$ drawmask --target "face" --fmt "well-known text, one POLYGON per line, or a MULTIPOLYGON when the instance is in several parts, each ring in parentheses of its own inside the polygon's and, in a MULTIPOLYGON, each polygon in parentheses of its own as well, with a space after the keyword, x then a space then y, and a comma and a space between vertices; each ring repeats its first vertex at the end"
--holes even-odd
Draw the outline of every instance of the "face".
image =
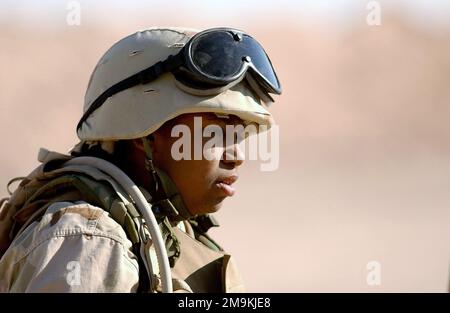
POLYGON ((233 183, 238 179, 238 168, 243 162, 243 156, 238 144, 238 139, 228 143, 221 141, 217 145, 208 144, 208 140, 211 144, 211 137, 201 137, 201 140, 195 140, 195 130, 198 134, 206 129, 221 128, 225 139, 226 126, 241 124, 241 120, 236 117, 220 118, 212 113, 200 113, 198 114, 186 114, 178 117, 154 133, 153 154, 155 165, 166 172, 172 179, 179 191, 187 208, 192 215, 197 215, 215 212, 220 208, 225 197, 234 196, 235 190, 233 183), (190 135, 189 145, 179 146, 181 135, 175 136, 171 135, 173 127, 183 125, 184 129, 189 129, 190 135), (174 157, 174 152, 181 152, 191 157, 185 158, 174 157), (199 154, 195 155, 195 150, 204 152, 199 154), (179 148, 173 151, 174 144, 179 148), (201 129, 199 125, 199 116, 201 120, 201 129), (196 148, 196 144, 202 146, 196 148), (194 127, 197 120, 197 127, 194 127))

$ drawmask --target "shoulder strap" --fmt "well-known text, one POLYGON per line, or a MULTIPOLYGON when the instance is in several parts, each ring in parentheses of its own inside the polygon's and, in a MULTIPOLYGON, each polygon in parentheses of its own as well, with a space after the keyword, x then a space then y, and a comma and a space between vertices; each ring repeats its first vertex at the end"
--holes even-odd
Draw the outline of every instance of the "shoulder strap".
POLYGON ((0 209, 0 257, 4 253, 20 230, 30 224, 31 216, 35 220, 40 217, 36 212, 46 204, 66 200, 85 200, 102 208, 110 213, 113 219, 123 227, 132 243, 139 243, 139 221, 140 215, 125 193, 106 175, 95 169, 84 167, 68 166, 64 168, 63 163, 70 159, 70 156, 49 151, 41 148, 37 159, 43 163, 39 166, 26 177, 19 177, 12 180, 8 184, 8 188, 11 183, 20 179, 21 182, 9 198, 2 199, 0 209))

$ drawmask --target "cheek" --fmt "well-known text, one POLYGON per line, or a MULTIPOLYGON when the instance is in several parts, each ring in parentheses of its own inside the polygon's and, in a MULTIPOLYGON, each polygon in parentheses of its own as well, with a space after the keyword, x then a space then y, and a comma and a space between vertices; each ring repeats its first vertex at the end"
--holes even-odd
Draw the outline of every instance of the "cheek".
POLYGON ((161 157, 158 161, 160 168, 166 172, 170 176, 185 202, 188 208, 191 212, 207 204, 212 202, 211 197, 214 197, 214 182, 217 178, 217 171, 219 170, 220 160, 224 152, 224 147, 213 147, 203 146, 202 160, 181 160, 177 161, 172 158, 170 154, 170 145, 165 142, 163 150, 160 146, 160 150, 165 152, 164 157, 160 154, 161 157))
POLYGON ((175 163, 168 174, 172 177, 173 181, 178 189, 189 211, 194 214, 199 214, 205 210, 205 206, 209 207, 211 203, 215 202, 213 188, 214 190, 214 182, 216 178, 215 172, 216 162, 203 160, 201 161, 180 161, 175 163))
POLYGON ((192 160, 172 161, 168 172, 169 176, 173 179, 180 192, 186 196, 200 197, 211 188, 211 186, 216 178, 215 175, 216 171, 215 171, 218 166, 219 161, 215 160, 209 161, 205 160, 192 160))

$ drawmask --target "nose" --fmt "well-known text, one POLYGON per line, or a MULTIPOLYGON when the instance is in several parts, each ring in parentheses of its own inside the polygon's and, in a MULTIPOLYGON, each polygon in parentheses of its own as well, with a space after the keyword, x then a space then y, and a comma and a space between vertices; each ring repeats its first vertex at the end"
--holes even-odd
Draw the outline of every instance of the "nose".
POLYGON ((230 166, 237 167, 242 165, 244 161, 244 154, 242 150, 239 145, 235 143, 235 144, 228 146, 224 151, 221 161, 225 164, 230 166))

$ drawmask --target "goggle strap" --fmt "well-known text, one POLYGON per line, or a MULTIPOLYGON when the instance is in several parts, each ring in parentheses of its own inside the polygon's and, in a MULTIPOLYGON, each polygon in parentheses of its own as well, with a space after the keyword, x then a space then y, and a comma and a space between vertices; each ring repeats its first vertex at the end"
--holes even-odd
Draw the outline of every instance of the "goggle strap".
POLYGON ((158 78, 163 74, 171 71, 181 66, 182 64, 181 54, 174 55, 170 55, 166 60, 160 61, 148 68, 136 74, 139 75, 140 83, 142 84, 146 84, 158 78))
POLYGON ((181 81, 175 78, 175 83, 178 88, 187 93, 190 94, 198 96, 208 96, 217 95, 227 90, 236 85, 242 81, 244 77, 244 74, 243 76, 232 82, 224 86, 214 87, 215 88, 202 89, 191 87, 190 87, 181 81))

